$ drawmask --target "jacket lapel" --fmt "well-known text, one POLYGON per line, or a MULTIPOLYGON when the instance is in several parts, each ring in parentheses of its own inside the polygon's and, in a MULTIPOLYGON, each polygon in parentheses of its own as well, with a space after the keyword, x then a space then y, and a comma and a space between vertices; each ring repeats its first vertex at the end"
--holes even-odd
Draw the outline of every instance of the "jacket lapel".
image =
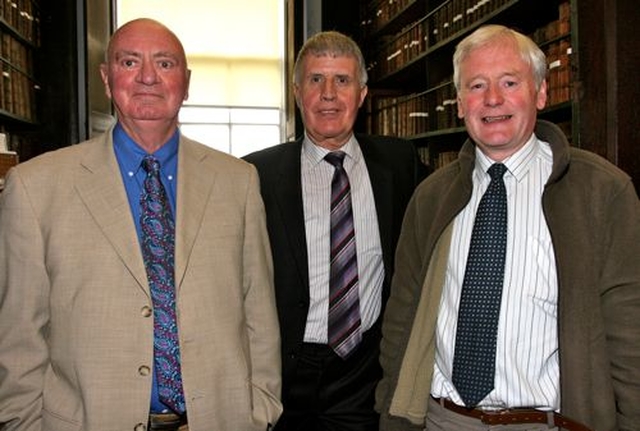
POLYGON ((302 278, 303 285, 308 286, 308 274, 307 251, 302 194, 301 173, 301 155, 302 141, 298 140, 294 143, 285 146, 277 172, 277 176, 273 191, 280 216, 280 222, 286 232, 289 243, 289 249, 298 251, 294 256, 295 261, 302 278))
POLYGON ((178 164, 178 181, 176 211, 176 245, 175 270, 176 288, 179 289, 183 281, 195 240, 201 227, 205 209, 211 197, 211 190, 218 174, 212 169, 204 167, 204 162, 207 156, 203 148, 195 144, 187 138, 181 136, 179 145, 178 164))
POLYGON ((108 132, 97 138, 93 144, 93 151, 89 152, 80 162, 78 180, 75 187, 78 193, 106 237, 120 257, 122 262, 145 292, 149 293, 147 278, 135 228, 124 186, 113 148, 112 131, 108 132))

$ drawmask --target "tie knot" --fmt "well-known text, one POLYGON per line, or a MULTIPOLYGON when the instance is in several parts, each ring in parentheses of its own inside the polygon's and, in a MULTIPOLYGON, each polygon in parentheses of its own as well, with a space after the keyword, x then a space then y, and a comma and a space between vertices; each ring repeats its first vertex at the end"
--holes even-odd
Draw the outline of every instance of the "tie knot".
POLYGON ((490 175, 492 180, 500 180, 503 176, 506 173, 507 169, 505 165, 501 163, 494 163, 488 170, 489 175, 490 175))
POLYGON ((143 159, 141 163, 142 168, 148 173, 154 173, 159 171, 160 169, 160 164, 158 160, 153 156, 152 155, 148 155, 143 158, 143 159))
POLYGON ((337 168, 341 168, 343 164, 343 163, 346 153, 342 151, 334 151, 336 152, 331 152, 325 155, 325 160, 332 165, 337 168))

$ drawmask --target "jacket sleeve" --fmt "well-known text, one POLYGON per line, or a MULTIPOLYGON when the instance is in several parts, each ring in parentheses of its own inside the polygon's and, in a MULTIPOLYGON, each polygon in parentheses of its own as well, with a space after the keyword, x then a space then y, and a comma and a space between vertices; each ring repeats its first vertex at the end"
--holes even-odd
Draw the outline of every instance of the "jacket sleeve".
POLYGON ((412 325, 415 307, 418 302, 423 278, 421 252, 419 245, 419 240, 416 229, 419 218, 419 207, 415 194, 407 208, 396 252, 395 267, 390 296, 386 306, 383 322, 380 360, 383 371, 383 376, 376 389, 376 409, 380 414, 380 430, 387 431, 406 431, 423 429, 402 418, 391 416, 390 411, 393 397, 396 390, 402 362, 412 325))
POLYGON ((253 420, 257 429, 268 429, 269 424, 274 425, 282 412, 282 406, 280 401, 281 383, 280 339, 275 300, 272 259, 267 231, 264 206, 260 195, 257 171, 252 166, 252 178, 249 188, 245 221, 244 250, 244 278, 246 322, 250 346, 253 406, 253 420))
POLYGON ((607 208, 609 224, 603 235, 605 239, 605 248, 601 251, 605 257, 602 275, 601 299, 607 339, 607 349, 610 356, 612 378, 618 413, 619 430, 632 431, 640 431, 640 207, 640 202, 630 181, 626 187, 614 196, 607 208))
POLYGON ((49 320, 48 303, 49 282, 45 265, 43 241, 40 227, 26 188, 16 167, 8 176, 5 189, 0 195, 0 417, 0 425, 4 424, 4 431, 36 431, 41 429, 42 397, 45 372, 50 363, 45 335, 49 320))

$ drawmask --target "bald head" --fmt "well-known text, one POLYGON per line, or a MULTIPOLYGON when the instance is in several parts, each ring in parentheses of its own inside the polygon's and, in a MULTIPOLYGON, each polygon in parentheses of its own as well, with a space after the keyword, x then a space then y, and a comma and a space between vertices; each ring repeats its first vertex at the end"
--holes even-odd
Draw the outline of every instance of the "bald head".
POLYGON ((124 24, 115 31, 108 44, 106 53, 106 61, 107 63, 113 60, 114 50, 114 46, 117 46, 121 39, 126 39, 144 34, 149 35, 161 35, 162 38, 173 44, 175 49, 180 53, 186 66, 186 57, 184 49, 178 37, 167 27, 158 21, 148 18, 138 18, 124 24))

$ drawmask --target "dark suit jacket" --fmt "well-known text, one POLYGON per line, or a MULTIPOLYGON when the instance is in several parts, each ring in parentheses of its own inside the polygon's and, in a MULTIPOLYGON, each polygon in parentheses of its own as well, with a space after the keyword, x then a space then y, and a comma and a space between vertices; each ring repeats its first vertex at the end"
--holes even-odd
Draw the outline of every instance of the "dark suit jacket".
MULTIPOLYGON (((244 158, 255 165, 259 171, 262 195, 267 213, 267 222, 274 262, 276 296, 282 343, 283 377, 283 393, 287 390, 289 378, 296 367, 298 352, 302 344, 310 300, 309 292, 308 263, 303 207, 301 179, 301 158, 302 138, 293 142, 285 143, 250 154, 244 158)), ((416 185, 427 175, 426 167, 419 162, 415 148, 410 142, 396 138, 356 135, 365 160, 373 191, 378 219, 385 271, 383 291, 383 306, 388 296, 391 277, 393 271, 395 249, 405 209, 416 185)), ((374 330, 379 332, 379 325, 375 325, 374 330)))

